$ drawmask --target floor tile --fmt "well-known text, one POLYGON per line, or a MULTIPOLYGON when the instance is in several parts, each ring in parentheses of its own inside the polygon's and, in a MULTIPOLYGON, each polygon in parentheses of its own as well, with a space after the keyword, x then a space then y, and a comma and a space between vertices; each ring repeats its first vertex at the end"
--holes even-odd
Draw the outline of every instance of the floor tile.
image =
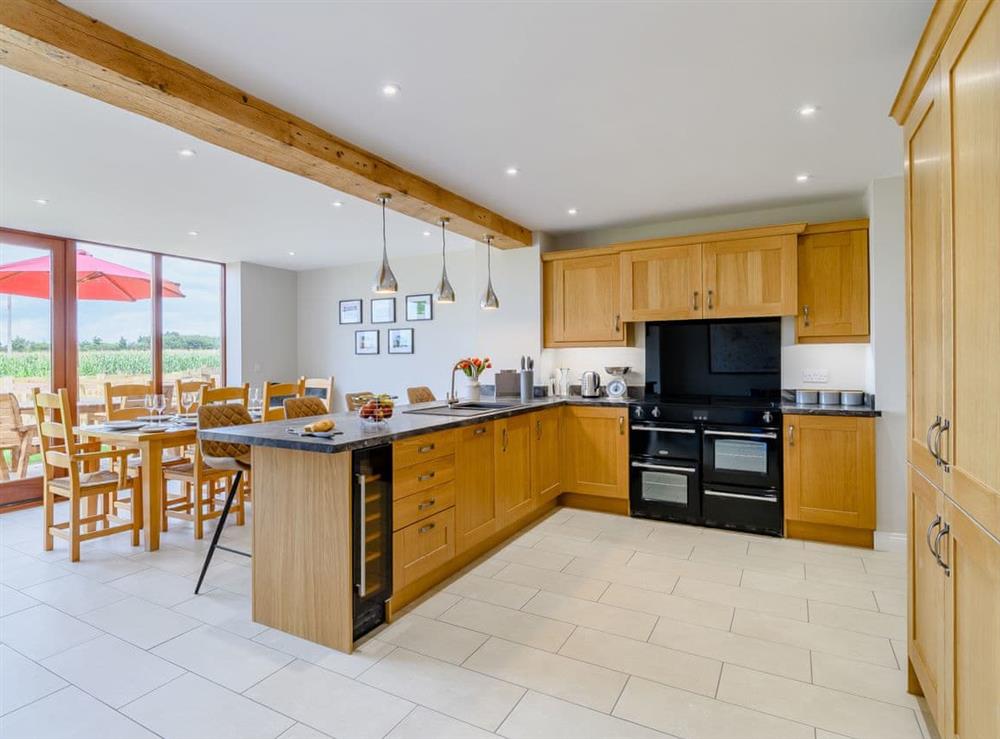
POLYGON ((881 589, 902 591, 906 591, 906 581, 905 576, 893 576, 850 572, 840 569, 821 565, 805 564, 806 579, 821 582, 871 590, 881 589))
POLYGON ((625 585, 612 584, 602 596, 600 602, 695 624, 701 624, 728 631, 732 620, 734 609, 727 606, 661 593, 656 593, 625 585))
POLYGON ((573 559, 573 555, 560 553, 512 544, 505 547, 492 555, 492 559, 508 563, 514 563, 558 571, 563 569, 573 559))
POLYGON ((38 601, 26 595, 19 591, 4 585, 0 585, 0 617, 6 616, 21 610, 37 605, 38 601))
POLYGON ((299 723, 295 723, 294 725, 280 735, 278 739, 328 739, 328 735, 303 724, 299 723))
POLYGON ((65 576, 67 571, 57 565, 32 559, 26 562, 6 563, 0 566, 0 583, 16 589, 23 589, 50 580, 65 576))
POLYGON ((63 689, 0 718, 0 735, 6 739, 95 739, 155 739, 155 735, 116 711, 75 687, 70 686, 63 689))
POLYGON ((723 738, 758 739, 814 739, 813 727, 783 719, 632 676, 626 686, 612 714, 684 739, 719 739, 723 738))
MULTIPOLYGON (((203 586, 218 588, 249 597, 252 589, 252 572, 250 568, 241 566, 237 564, 223 562, 218 564, 214 563, 207 574, 203 586)), ((196 583, 196 578, 192 577, 192 583, 196 583)))
POLYGON ((691 561, 733 566, 744 570, 757 571, 789 577, 804 578, 805 569, 803 563, 771 558, 753 556, 717 550, 700 546, 695 547, 690 557, 691 561))
POLYGON ((497 733, 510 739, 663 739, 665 735, 643 726, 530 690, 503 723, 497 733))
POLYGON ((170 607, 191 599, 194 595, 196 580, 154 568, 149 568, 140 572, 129 575, 113 581, 113 587, 132 595, 166 607, 170 607))
POLYGON ((184 670, 126 642, 109 635, 104 635, 60 653, 43 661, 44 666, 105 703, 117 708, 182 675, 184 670))
POLYGON ((421 706, 418 706, 388 734, 386 739, 492 739, 495 735, 469 724, 421 706))
MULTIPOLYGON (((548 592, 541 592, 529 601, 521 610, 553 619, 596 629, 606 632, 644 641, 648 638, 657 620, 656 616, 604 603, 594 602, 548 592)), ((520 639, 513 639, 525 643, 520 639)))
POLYGON ((623 584, 659 592, 671 592, 679 576, 653 570, 647 570, 605 563, 578 557, 572 560, 563 570, 564 572, 610 582, 623 584))
POLYGON ((810 654, 807 649, 755 638, 707 627, 660 618, 649 640, 652 643, 730 663, 748 667, 787 677, 806 681, 810 680, 810 654))
POLYGON ((253 638, 267 627, 252 621, 250 599, 246 596, 236 594, 220 589, 205 592, 173 607, 174 611, 227 630, 247 638, 253 638))
POLYGON ((360 676, 360 681, 492 732, 501 723, 524 693, 524 689, 479 673, 406 650, 398 648, 360 676))
POLYGON ((547 535, 533 546, 538 549, 577 556, 613 564, 626 564, 634 553, 633 549, 580 540, 561 535, 547 535))
POLYGON ((732 632, 767 640, 773 641, 889 667, 897 665, 888 639, 811 623, 805 623, 750 611, 737 609, 732 626, 732 632))
POLYGON ((188 673, 123 707, 121 711, 166 739, 272 739, 291 727, 293 720, 257 703, 194 674, 188 673))
POLYGON ((860 553, 836 552, 831 552, 800 547, 796 548, 789 548, 782 545, 782 540, 751 542, 749 546, 748 554, 752 556, 765 557, 797 562, 819 564, 861 573, 866 572, 863 563, 860 553))
POLYGON ((218 628, 204 626, 185 633, 153 649, 152 653, 186 669, 236 692, 243 692, 248 688, 292 661, 291 656, 218 628))
POLYGON ((82 615, 80 619, 143 649, 148 649, 199 626, 201 622, 139 598, 129 598, 82 615))
MULTIPOLYGON (((152 552, 143 552, 130 557, 132 562, 181 575, 195 575, 201 571, 205 557, 203 553, 168 545, 161 545, 158 551, 152 552)), ((214 562, 222 561, 217 558, 214 562)))
POLYGON ((870 610, 876 610, 876 602, 871 590, 842 586, 810 580, 791 578, 748 570, 744 571, 741 586, 761 591, 777 593, 815 601, 832 603, 870 610))
POLYGON ((8 713, 37 700, 66 686, 66 682, 55 674, 20 654, 4 644, 0 644, 0 715, 8 713))
POLYGON ((919 710, 919 703, 916 697, 907 693, 906 671, 890 667, 877 666, 819 652, 812 652, 812 683, 861 696, 919 710))
POLYGON ((47 605, 42 604, 16 613, 0 619, 0 640, 24 655, 35 660, 41 660, 89 640, 99 636, 100 632, 74 617, 65 614, 47 605))
POLYGON ((912 710, 822 687, 763 673, 732 665, 725 665, 719 688, 718 699, 796 720, 810 723, 824 729, 863 739, 878 737, 882 739, 921 739, 920 730, 912 710))
POLYGON ((302 661, 296 661, 261 682, 246 692, 245 696, 330 735, 366 739, 380 739, 413 709, 413 703, 302 661))
MULTIPOLYGON (((452 624, 548 651, 557 651, 573 630, 573 626, 568 623, 534 614, 529 607, 535 599, 548 594, 540 593, 525 606, 528 613, 466 598, 439 616, 439 620, 452 624)), ((588 601, 576 601, 582 603, 591 603, 588 601)))
POLYGON ((673 592, 674 595, 712 602, 734 607, 743 608, 803 621, 808 619, 806 600, 792 596, 755 590, 751 588, 719 584, 681 576, 673 592))
POLYGON ((142 562, 107 551, 96 549, 92 551, 84 551, 79 561, 74 563, 67 560, 57 562, 58 566, 68 572, 106 583, 147 569, 147 565, 142 562))
POLYGON ((632 535, 622 532, 616 533, 601 533, 595 541, 599 543, 603 543, 624 548, 631 548, 641 552, 684 559, 689 557, 694 547, 693 539, 651 539, 647 536, 632 535))
POLYGON ((906 568, 905 553, 898 559, 891 559, 881 560, 862 557, 865 571, 869 574, 902 577, 906 577, 906 568))
POLYGON ((492 577, 506 566, 506 562, 501 560, 489 559, 481 562, 467 571, 471 574, 483 577, 492 577))
POLYGON ((23 591, 26 595, 48 604, 70 615, 77 615, 122 600, 129 596, 119 590, 82 576, 67 573, 64 577, 53 579, 27 588, 23 591))
POLYGON ((891 639, 890 642, 896 661, 897 668, 905 671, 907 663, 907 644, 905 640, 899 640, 891 639))
POLYGON ((715 695, 722 665, 720 661, 648 643, 580 627, 570 637, 560 650, 559 654, 617 671, 641 677, 711 697, 715 695))
POLYGON ((253 641, 282 652, 298 659, 313 663, 349 677, 356 677, 367 669, 393 649, 392 645, 374 638, 369 638, 356 647, 350 655, 275 629, 268 629, 255 637, 253 641))
POLYGON ((739 585, 740 581, 741 571, 738 567, 704 562, 696 562, 638 552, 629 562, 628 567, 654 571, 678 577, 685 576, 724 584, 739 585))
POLYGON ((382 641, 412 650, 422 654, 456 664, 460 664, 487 640, 488 636, 448 623, 431 619, 415 614, 408 614, 379 632, 377 636, 382 641))
POLYGON ((464 663, 466 667, 497 678, 604 712, 610 712, 626 680, 625 674, 554 654, 492 637, 464 663))
POLYGON ((468 574, 448 584, 444 590, 448 593, 484 601, 507 607, 518 609, 538 592, 537 588, 529 587, 474 575, 468 574))
POLYGON ((900 616, 817 602, 809 605, 809 622, 887 638, 905 639, 907 634, 906 620, 904 616, 900 616))
POLYGON ((890 590, 875 590, 874 595, 879 611, 883 613, 906 617, 907 599, 906 593, 902 591, 890 590))
POLYGON ((598 599, 608 586, 607 582, 549 570, 511 563, 493 577, 498 580, 536 588, 544 591, 553 592, 593 601, 598 599))
POLYGON ((429 618, 436 618, 460 601, 461 597, 457 595, 443 591, 439 591, 422 601, 415 607, 410 612, 429 618))

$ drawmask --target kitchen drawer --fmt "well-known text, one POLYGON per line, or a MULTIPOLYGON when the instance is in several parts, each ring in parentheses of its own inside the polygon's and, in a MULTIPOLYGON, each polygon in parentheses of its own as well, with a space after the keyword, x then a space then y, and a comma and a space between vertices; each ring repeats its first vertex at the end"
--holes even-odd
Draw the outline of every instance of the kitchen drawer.
POLYGON ((393 499, 397 501, 425 490, 454 480, 455 470, 455 457, 453 453, 443 457, 428 460, 403 468, 396 468, 394 473, 393 490, 393 499))
POLYGON ((393 530, 398 530, 453 506, 455 502, 455 485, 453 480, 407 497, 395 500, 393 507, 393 530))
POLYGON ((454 522, 454 508, 450 508, 435 515, 395 532, 393 536, 393 591, 398 591, 416 580, 448 562, 455 555, 454 522))
POLYGON ((393 445, 394 469, 398 470, 405 467, 449 455, 454 453, 456 444, 456 434, 454 429, 412 437, 397 441, 393 445))

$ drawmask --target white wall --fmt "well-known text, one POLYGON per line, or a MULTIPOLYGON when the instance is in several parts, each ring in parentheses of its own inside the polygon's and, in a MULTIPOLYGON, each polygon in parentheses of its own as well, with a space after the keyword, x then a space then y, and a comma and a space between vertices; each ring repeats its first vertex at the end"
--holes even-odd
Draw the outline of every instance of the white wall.
POLYGON ((870 345, 865 343, 809 344, 795 344, 795 317, 782 317, 782 329, 781 382, 783 388, 791 389, 798 388, 864 390, 871 393, 875 390, 869 370, 870 345), (822 383, 806 381, 802 373, 811 369, 828 371, 828 381, 822 383))

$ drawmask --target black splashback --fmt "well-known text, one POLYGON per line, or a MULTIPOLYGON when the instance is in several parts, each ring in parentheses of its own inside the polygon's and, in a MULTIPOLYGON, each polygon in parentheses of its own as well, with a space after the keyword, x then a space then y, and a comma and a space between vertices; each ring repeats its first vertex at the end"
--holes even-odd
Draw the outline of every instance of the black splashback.
POLYGON ((780 393, 780 379, 781 327, 780 318, 653 322, 646 323, 646 393, 665 396, 684 396, 689 395, 712 396, 777 397, 780 393))

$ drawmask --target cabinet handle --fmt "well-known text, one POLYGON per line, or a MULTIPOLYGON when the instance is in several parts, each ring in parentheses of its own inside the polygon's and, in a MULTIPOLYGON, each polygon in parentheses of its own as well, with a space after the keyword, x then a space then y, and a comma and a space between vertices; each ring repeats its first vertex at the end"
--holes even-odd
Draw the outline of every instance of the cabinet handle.
POLYGON ((616 333, 620 332, 621 326, 621 321, 620 314, 616 314, 615 319, 615 326, 614 330, 616 333))
POLYGON ((624 435, 625 431, 625 421, 624 416, 619 416, 618 421, 619 431, 620 435, 624 435))
POLYGON ((931 541, 931 532, 942 523, 941 515, 937 515, 928 526, 925 537, 928 548, 935 559, 939 561, 938 555, 934 548, 934 546, 931 541))
POLYGON ((502 451, 505 452, 507 451, 508 441, 508 431, 506 427, 502 431, 502 451))
POLYGON ((803 306, 804 322, 804 326, 808 327, 810 324, 809 309, 809 305, 807 304, 803 306))
POLYGON ((794 433, 795 429, 794 425, 788 425, 788 442, 789 446, 794 446, 795 443, 794 438, 794 433))
POLYGON ((940 467, 940 460, 933 446, 932 439, 932 435, 935 429, 941 425, 942 418, 939 414, 926 432, 925 444, 929 452, 935 460, 936 465, 940 467))
POLYGON ((699 291, 693 291, 693 310, 697 311, 699 308, 698 298, 699 296, 699 291))
POLYGON ((940 552, 941 539, 950 532, 950 526, 946 522, 940 529, 934 540, 934 553, 938 563, 945 571, 945 576, 950 576, 950 566, 943 561, 940 552))
POLYGON ((430 523, 423 526, 418 529, 418 534, 424 534, 434 529, 436 525, 435 523, 430 523))
POLYGON ((431 443, 423 446, 418 449, 418 453, 427 453, 435 449, 435 444, 431 443))
POLYGON ((709 289, 707 292, 707 307, 710 311, 714 308, 713 301, 713 290, 709 289))
POLYGON ((540 441, 542 438, 542 423, 540 419, 536 419, 536 438, 540 441))
POLYGON ((434 478, 436 474, 435 470, 431 472, 419 475, 417 479, 421 482, 429 480, 434 478))
POLYGON ((425 510, 432 507, 436 504, 436 498, 432 498, 419 504, 418 505, 418 510, 425 510))
POLYGON ((485 434, 487 430, 486 427, 481 427, 476 429, 475 428, 474 435, 477 435, 476 436, 485 434))
POLYGON ((944 459, 941 453, 941 439, 944 432, 950 429, 950 421, 947 419, 943 419, 937 430, 934 440, 934 451, 938 466, 942 467, 944 472, 950 473, 950 465, 946 459, 944 459))

